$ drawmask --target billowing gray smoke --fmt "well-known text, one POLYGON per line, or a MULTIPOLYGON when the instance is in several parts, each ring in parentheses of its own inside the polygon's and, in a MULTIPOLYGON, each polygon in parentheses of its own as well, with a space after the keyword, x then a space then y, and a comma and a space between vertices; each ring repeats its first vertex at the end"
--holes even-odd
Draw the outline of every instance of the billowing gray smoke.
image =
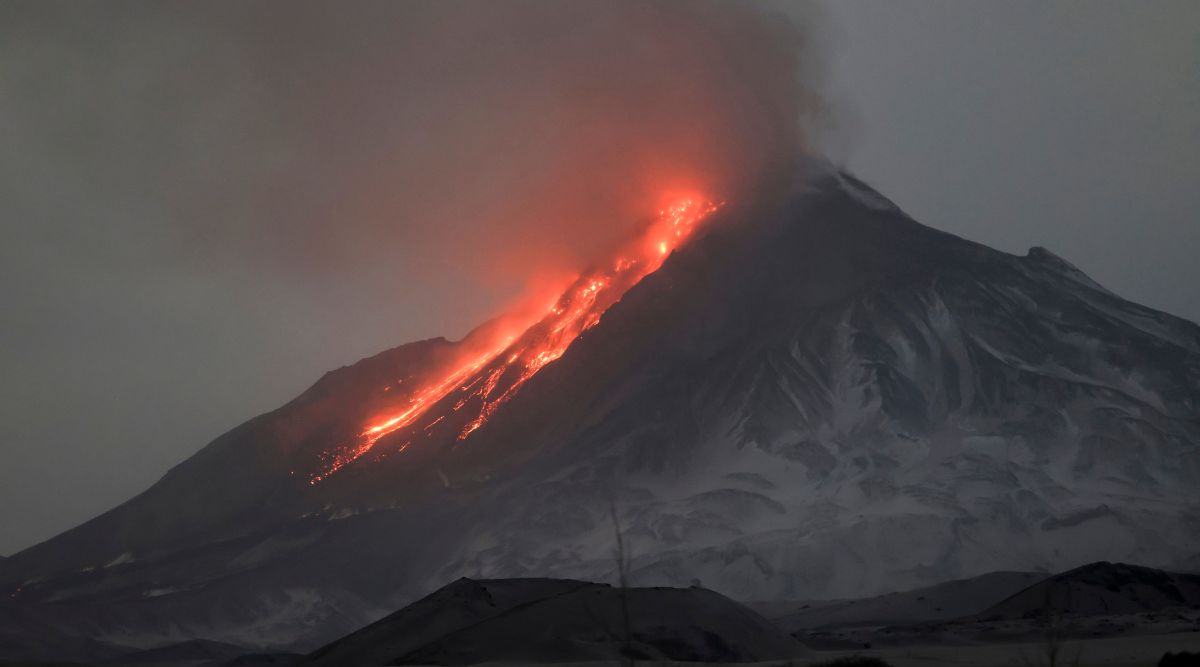
POLYGON ((623 235, 625 225, 657 207, 665 191, 696 188, 725 197, 795 155, 801 144, 801 115, 814 96, 805 86, 804 34, 794 19, 747 4, 702 1, 569 3, 521 0, 514 2, 379 3, 347 9, 335 3, 238 6, 209 10, 199 28, 237 69, 229 104, 251 109, 256 126, 234 128, 238 142, 251 142, 256 157, 246 160, 244 143, 233 146, 223 169, 255 186, 253 211, 194 221, 203 238, 264 254, 310 271, 315 265, 339 269, 359 261, 446 261, 487 279, 526 280, 531 272, 576 268, 579 260, 623 235), (264 234, 262 216, 277 226, 264 234))

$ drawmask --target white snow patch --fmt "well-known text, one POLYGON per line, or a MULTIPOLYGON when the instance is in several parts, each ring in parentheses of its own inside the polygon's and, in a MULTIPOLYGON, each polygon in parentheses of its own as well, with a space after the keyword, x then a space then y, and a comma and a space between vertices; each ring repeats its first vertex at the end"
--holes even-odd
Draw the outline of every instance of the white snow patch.
POLYGON ((360 513, 356 510, 348 507, 344 507, 332 513, 327 518, 328 521, 333 521, 345 519, 360 513))
POLYGON ((103 566, 103 568, 109 568, 134 561, 132 552, 124 552, 103 566))
POLYGON ((152 598, 172 594, 180 591, 181 589, 173 587, 166 587, 162 588, 155 588, 146 590, 142 594, 142 598, 152 598))

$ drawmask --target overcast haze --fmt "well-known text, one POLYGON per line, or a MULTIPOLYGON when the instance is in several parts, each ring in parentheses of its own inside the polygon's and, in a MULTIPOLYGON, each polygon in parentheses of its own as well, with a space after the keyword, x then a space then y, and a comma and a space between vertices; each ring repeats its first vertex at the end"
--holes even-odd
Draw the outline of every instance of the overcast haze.
POLYGON ((803 142, 815 143, 927 224, 1014 253, 1043 244, 1121 295, 1195 321, 1200 319, 1200 223, 1196 218, 1200 172, 1200 4, 1193 2, 846 2, 802 6, 779 2, 793 21, 760 20, 722 5, 571 4, 570 11, 536 3, 256 5, 0 3, 0 296, 4 321, 0 359, 0 553, 10 553, 85 520, 132 496, 220 433, 291 398, 328 370, 404 342, 437 335, 458 336, 521 294, 530 275, 558 276, 616 238, 658 187, 694 184, 723 191, 803 142), (804 117, 811 135, 793 134, 783 118, 804 117))

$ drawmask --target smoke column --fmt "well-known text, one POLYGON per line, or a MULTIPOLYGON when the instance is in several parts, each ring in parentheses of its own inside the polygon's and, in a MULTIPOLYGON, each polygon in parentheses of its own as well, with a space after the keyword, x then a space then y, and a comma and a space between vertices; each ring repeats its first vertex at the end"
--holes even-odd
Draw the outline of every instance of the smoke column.
MULTIPOLYGON (((805 38, 797 21, 758 6, 729 2, 517 2, 386 3, 369 7, 373 19, 365 26, 335 3, 229 9, 247 16, 213 18, 244 31, 254 85, 269 88, 271 99, 290 101, 278 119, 281 145, 298 146, 321 164, 299 168, 313 182, 311 190, 282 189, 264 207, 294 211, 270 237, 291 239, 266 251, 278 261, 333 267, 362 257, 378 262, 419 247, 421 261, 470 272, 480 282, 528 282, 534 275, 572 270, 626 237, 630 225, 660 207, 674 191, 697 190, 728 199, 802 151, 801 121, 816 96, 805 84, 805 38)), ((222 228, 216 236, 238 238, 242 230, 222 228)))

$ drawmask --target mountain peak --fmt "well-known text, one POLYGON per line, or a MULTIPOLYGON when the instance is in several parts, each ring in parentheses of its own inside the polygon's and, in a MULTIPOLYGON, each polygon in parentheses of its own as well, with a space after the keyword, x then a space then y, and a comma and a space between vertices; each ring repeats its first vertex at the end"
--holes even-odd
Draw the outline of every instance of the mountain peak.
POLYGON ((1095 289, 1108 293, 1110 293, 1076 266, 1060 256, 1041 246, 1033 246, 1028 251, 1026 257, 1029 261, 1061 274, 1095 289))
POLYGON ((814 161, 805 178, 726 205, 605 302, 542 358, 506 386, 502 367, 513 355, 492 356, 427 402, 448 417, 383 434, 365 451, 314 486, 305 474, 331 448, 355 442, 377 417, 417 403, 414 390, 477 341, 432 340, 400 347, 330 374, 301 397, 224 435, 130 502, 43 544, 0 561, 0 585, 32 620, 51 627, 138 639, 173 636, 182 627, 245 646, 245 627, 264 628, 255 643, 311 648, 364 621, 374 609, 400 607, 447 581, 471 577, 450 590, 497 590, 486 580, 513 577, 612 580, 613 507, 632 559, 629 572, 636 585, 703 586, 743 599, 850 597, 925 585, 995 570, 1062 570, 1098 559, 1179 562, 1200 552, 1196 489, 1200 488, 1200 337, 1196 327, 1087 287, 1075 268, 1039 248, 1020 258, 920 225, 851 174, 814 161), (463 393, 486 387, 514 387, 464 439, 463 393), (212 600, 228 610, 214 626, 212 600), (138 559, 103 567, 128 551, 138 559))

